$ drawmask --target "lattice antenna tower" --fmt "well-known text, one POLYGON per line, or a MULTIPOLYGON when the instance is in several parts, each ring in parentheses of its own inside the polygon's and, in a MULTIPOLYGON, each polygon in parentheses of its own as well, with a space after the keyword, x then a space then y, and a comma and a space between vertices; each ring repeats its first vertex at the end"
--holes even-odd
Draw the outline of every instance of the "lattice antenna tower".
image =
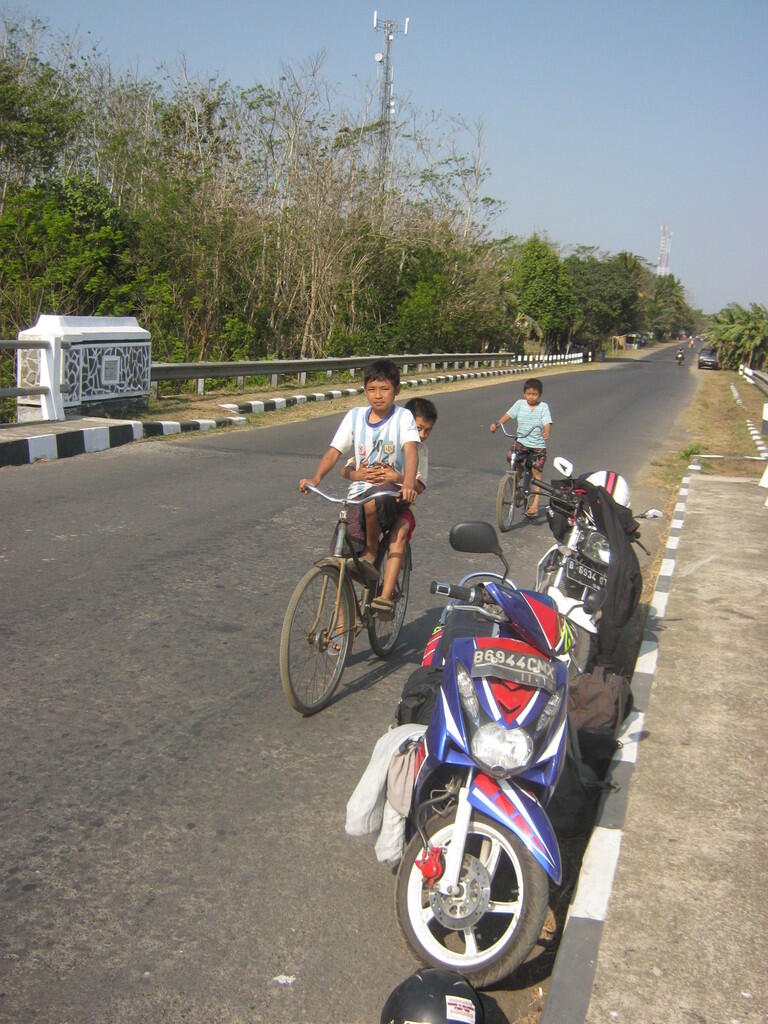
POLYGON ((379 84, 380 88, 379 109, 379 160, 382 171, 386 166, 390 150, 392 117, 394 112, 394 99, 393 68, 391 56, 392 45, 397 34, 408 35, 409 18, 406 18, 402 29, 396 21, 387 18, 380 19, 375 9, 373 16, 373 29, 384 33, 384 49, 374 55, 379 68, 379 84))
POLYGON ((657 276, 667 276, 670 272, 670 261, 672 232, 666 224, 661 224, 661 230, 660 245, 657 266, 657 276))

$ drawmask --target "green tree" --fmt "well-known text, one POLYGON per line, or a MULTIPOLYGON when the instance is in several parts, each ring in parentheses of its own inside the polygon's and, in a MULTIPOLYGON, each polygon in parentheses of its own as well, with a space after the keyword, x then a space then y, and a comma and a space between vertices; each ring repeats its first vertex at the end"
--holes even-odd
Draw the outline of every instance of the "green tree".
POLYGON ((695 318, 693 312, 686 302, 682 283, 672 275, 665 275, 656 278, 652 297, 648 300, 646 316, 647 323, 657 341, 670 338, 684 331, 692 330, 695 318))
POLYGON ((34 324, 41 313, 84 315, 120 315, 133 311, 132 284, 135 272, 129 241, 130 227, 103 187, 90 180, 71 178, 62 181, 47 181, 33 187, 9 193, 0 220, 0 328, 6 338, 34 324))
POLYGON ((40 23, 34 20, 26 24, 5 20, 0 23, 0 213, 11 187, 25 187, 50 176, 58 168, 63 148, 80 124, 80 112, 69 81, 50 64, 38 58, 35 49, 41 29, 40 23))
POLYGON ((723 364, 735 369, 742 363, 755 368, 763 368, 768 362, 768 308, 754 302, 748 309, 734 303, 721 310, 713 319, 709 334, 718 349, 723 364))
POLYGON ((518 311, 533 319, 539 326, 543 334, 544 345, 548 351, 558 351, 565 348, 571 336, 576 314, 576 298, 571 278, 563 266, 557 253, 552 246, 534 234, 522 246, 512 269, 512 290, 518 311))
POLYGON ((562 261, 572 283, 576 307, 573 331, 575 340, 580 343, 586 342, 592 348, 598 347, 612 336, 636 332, 644 328, 647 297, 652 286, 652 276, 647 266, 638 258, 626 251, 613 256, 599 255, 594 248, 582 247, 562 261))

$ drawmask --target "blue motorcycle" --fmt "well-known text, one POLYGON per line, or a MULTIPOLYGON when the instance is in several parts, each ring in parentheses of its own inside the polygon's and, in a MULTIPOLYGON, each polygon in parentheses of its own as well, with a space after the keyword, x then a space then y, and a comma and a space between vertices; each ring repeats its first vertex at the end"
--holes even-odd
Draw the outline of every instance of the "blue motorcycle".
POLYGON ((565 658, 571 634, 566 621, 548 596, 514 586, 494 528, 485 522, 468 522, 452 527, 449 541, 456 551, 496 554, 504 564, 504 574, 485 572, 466 575, 459 585, 433 582, 431 590, 451 599, 426 648, 423 665, 443 666, 436 702, 416 756, 415 782, 406 835, 409 839, 398 869, 395 898, 399 925, 410 947, 421 961, 462 972, 476 985, 487 986, 513 972, 525 959, 539 938, 549 900, 549 878, 558 885, 562 871, 557 839, 545 811, 565 760, 568 672, 565 658))

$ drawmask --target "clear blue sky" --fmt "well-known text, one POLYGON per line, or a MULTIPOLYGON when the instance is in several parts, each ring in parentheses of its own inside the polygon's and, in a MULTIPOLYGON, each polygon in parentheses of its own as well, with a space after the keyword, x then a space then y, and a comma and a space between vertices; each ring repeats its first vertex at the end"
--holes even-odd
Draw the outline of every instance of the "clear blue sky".
POLYGON ((352 100, 375 83, 374 53, 382 47, 382 34, 373 30, 373 10, 401 24, 409 17, 408 37, 398 36, 392 46, 396 95, 425 113, 435 111, 486 124, 486 158, 492 173, 485 191, 506 204, 496 232, 526 236, 536 229, 561 245, 589 244, 611 253, 626 249, 656 263, 662 222, 673 231, 670 268, 683 282, 692 303, 712 313, 731 301, 768 303, 768 0, 413 0, 286 0, 267 4, 261 0, 159 0, 29 0, 11 5, 0 0, 1 7, 39 16, 54 28, 97 43, 116 71, 131 67, 145 77, 184 54, 189 70, 201 76, 215 73, 240 86, 274 80, 284 62, 299 64, 325 51, 324 76, 352 100))

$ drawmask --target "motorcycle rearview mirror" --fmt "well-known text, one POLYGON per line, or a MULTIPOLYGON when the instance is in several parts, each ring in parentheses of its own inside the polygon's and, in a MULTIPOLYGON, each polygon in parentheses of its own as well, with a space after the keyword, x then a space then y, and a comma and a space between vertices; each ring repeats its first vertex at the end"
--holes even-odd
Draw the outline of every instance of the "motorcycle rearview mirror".
POLYGON ((496 530, 490 523, 483 521, 469 521, 454 525, 451 529, 449 535, 449 544, 457 551, 482 554, 486 553, 495 554, 504 563, 506 574, 509 574, 509 566, 502 551, 496 530))
POLYGON ((603 588, 590 592, 584 600, 583 605, 584 611, 588 614, 593 615, 602 608, 605 603, 607 596, 607 590, 603 588))
POLYGON ((573 464, 565 458, 561 456, 556 456, 553 460, 554 468, 558 470, 564 477, 571 477, 573 474, 573 464))

